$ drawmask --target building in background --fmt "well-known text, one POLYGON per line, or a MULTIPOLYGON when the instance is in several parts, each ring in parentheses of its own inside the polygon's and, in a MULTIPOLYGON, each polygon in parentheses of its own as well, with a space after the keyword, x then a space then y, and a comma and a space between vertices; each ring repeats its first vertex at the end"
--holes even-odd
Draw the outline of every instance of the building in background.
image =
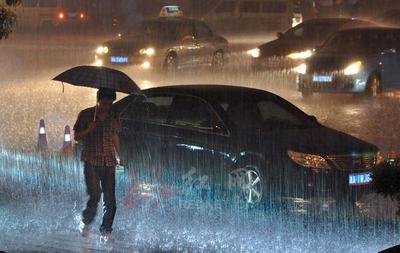
POLYGON ((89 0, 93 8, 93 15, 97 25, 105 28, 109 28, 115 26, 129 26, 143 19, 158 17, 162 7, 166 5, 179 5, 183 11, 185 16, 203 19, 209 23, 218 30, 222 28, 229 29, 230 25, 232 29, 241 30, 247 30, 246 25, 250 28, 263 31, 283 31, 291 27, 293 17, 300 13, 304 20, 319 17, 374 17, 390 9, 400 9, 400 0, 267 0, 159 0, 89 0))

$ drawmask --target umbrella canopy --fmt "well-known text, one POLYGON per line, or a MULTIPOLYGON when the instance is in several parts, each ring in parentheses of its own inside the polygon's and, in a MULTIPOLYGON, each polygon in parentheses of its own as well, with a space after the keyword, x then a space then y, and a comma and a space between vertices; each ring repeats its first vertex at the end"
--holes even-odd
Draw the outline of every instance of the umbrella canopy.
POLYGON ((66 71, 53 78, 53 80, 58 81, 65 82, 73 85, 86 87, 99 88, 106 88, 113 89, 118 92, 129 94, 135 93, 136 94, 142 94, 141 90, 137 84, 123 72, 113 69, 104 67, 90 66, 77 66, 66 71))

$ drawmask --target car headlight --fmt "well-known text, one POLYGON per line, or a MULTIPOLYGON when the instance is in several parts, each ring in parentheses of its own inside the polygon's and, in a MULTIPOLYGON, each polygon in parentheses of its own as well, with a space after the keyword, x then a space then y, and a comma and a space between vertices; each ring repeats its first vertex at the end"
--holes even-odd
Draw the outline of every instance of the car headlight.
POLYGON ((141 55, 145 55, 150 57, 154 55, 155 55, 155 49, 150 47, 148 48, 144 48, 139 51, 139 52, 141 55))
POLYGON ((255 48, 250 50, 249 51, 248 49, 247 54, 254 58, 259 58, 261 54, 261 52, 259 48, 255 48))
POLYGON ((332 169, 324 158, 318 155, 308 154, 289 150, 288 153, 287 151, 289 157, 296 163, 301 166, 313 169, 315 171, 328 170, 332 169))
POLYGON ((294 69, 293 67, 293 71, 300 74, 304 74, 302 75, 306 74, 307 70, 307 65, 304 63, 301 64, 296 67, 294 69))
POLYGON ((100 55, 105 54, 107 54, 109 52, 109 48, 106 46, 100 46, 96 49, 96 53, 100 55))
POLYGON ((289 58, 294 60, 301 59, 306 59, 312 56, 313 54, 313 50, 304 50, 306 51, 296 52, 292 53, 287 56, 289 58))
POLYGON ((94 63, 94 66, 100 67, 103 66, 103 60, 99 59, 96 59, 94 63))
POLYGON ((344 75, 355 75, 359 73, 361 69, 362 65, 362 62, 361 61, 357 61, 355 62, 354 62, 347 66, 344 70, 344 75))

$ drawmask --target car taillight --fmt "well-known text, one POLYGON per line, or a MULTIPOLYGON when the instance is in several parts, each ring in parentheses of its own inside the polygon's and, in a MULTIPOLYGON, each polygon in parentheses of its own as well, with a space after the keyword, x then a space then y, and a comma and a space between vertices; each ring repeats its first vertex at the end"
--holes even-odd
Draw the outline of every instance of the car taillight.
POLYGON ((84 13, 80 13, 79 17, 81 18, 79 19, 84 19, 85 18, 85 14, 84 13))
POLYGON ((64 17, 64 13, 60 12, 58 15, 59 20, 60 19, 64 19, 65 15, 64 17))

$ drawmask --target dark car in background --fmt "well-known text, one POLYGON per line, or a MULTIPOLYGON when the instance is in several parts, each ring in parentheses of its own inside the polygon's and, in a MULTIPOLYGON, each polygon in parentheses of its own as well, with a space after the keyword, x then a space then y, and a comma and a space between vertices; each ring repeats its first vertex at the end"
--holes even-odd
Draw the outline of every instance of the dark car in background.
POLYGON ((282 69, 291 69, 313 54, 316 47, 320 46, 332 33, 342 29, 358 27, 373 26, 373 24, 367 21, 345 18, 323 18, 307 20, 283 33, 278 33, 278 39, 266 43, 258 47, 247 52, 252 58, 252 69, 255 70, 282 69))
POLYGON ((375 96, 385 90, 400 89, 400 29, 388 28, 357 28, 341 31, 336 33, 329 39, 324 44, 316 53, 303 64, 295 69, 299 72, 298 85, 298 89, 302 92, 303 96, 308 96, 313 93, 322 92, 335 92, 362 93, 371 96, 375 96))
POLYGON ((116 66, 131 65, 138 65, 143 69, 162 69, 168 71, 174 71, 178 69, 202 65, 211 67, 217 70, 223 68, 228 47, 228 43, 226 39, 212 32, 210 28, 203 21, 180 17, 162 17, 144 21, 124 33, 120 34, 120 38, 106 42, 97 48, 95 57, 96 65, 116 66))
POLYGON ((121 132, 122 148, 128 170, 137 170, 141 166, 148 172, 156 162, 161 169, 158 173, 163 180, 177 189, 184 187, 191 189, 198 187, 211 191, 232 194, 251 206, 274 200, 305 205, 316 206, 322 203, 330 208, 339 202, 354 203, 363 193, 369 191, 370 173, 376 161, 378 151, 376 146, 346 134, 319 124, 315 118, 306 114, 292 104, 278 96, 265 91, 242 87, 211 85, 191 85, 161 87, 144 90, 145 98, 132 95, 114 104, 121 112, 122 134, 121 132))

